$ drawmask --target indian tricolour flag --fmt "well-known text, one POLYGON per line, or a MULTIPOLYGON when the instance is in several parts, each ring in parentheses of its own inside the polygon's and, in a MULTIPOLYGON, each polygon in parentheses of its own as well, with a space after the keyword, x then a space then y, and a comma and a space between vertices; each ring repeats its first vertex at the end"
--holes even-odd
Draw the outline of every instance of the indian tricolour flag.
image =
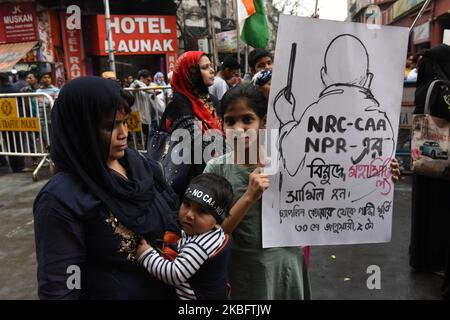
POLYGON ((241 33, 244 26, 245 20, 256 12, 255 6, 254 5, 253 0, 237 0, 238 18, 239 25, 240 29, 239 28, 240 33, 241 33))
POLYGON ((242 41, 255 48, 265 48, 269 39, 269 33, 266 15, 263 0, 237 0, 238 18, 240 30, 240 37, 242 41))

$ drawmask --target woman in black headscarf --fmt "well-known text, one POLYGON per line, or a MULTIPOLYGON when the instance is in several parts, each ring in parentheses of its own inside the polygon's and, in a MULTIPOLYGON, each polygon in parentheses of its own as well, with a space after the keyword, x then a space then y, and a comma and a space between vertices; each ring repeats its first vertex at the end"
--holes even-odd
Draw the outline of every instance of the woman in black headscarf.
POLYGON ((160 249, 167 236, 179 233, 176 197, 164 181, 159 166, 147 160, 136 151, 126 147, 128 130, 126 120, 134 98, 121 89, 116 82, 98 77, 84 77, 73 80, 63 87, 52 111, 53 135, 51 153, 58 172, 41 191, 35 200, 34 209, 36 245, 38 265, 38 292, 41 299, 55 298, 68 299, 165 299, 174 297, 172 290, 139 268, 134 260, 135 249, 142 235, 160 249))
MULTIPOLYGON (((410 264, 415 270, 445 272, 444 282, 442 286, 443 295, 445 299, 450 299, 450 203, 448 196, 450 188, 450 182, 445 170, 441 176, 435 177, 414 173, 412 185, 411 239, 409 248, 410 258, 410 264)), ((415 92, 415 105, 414 114, 424 114, 427 91, 431 82, 437 79, 450 79, 450 46, 445 44, 440 45, 424 51, 420 54, 421 58, 418 64, 417 88, 415 92)), ((443 94, 445 90, 439 89, 443 91, 434 90, 430 98, 430 114, 437 117, 446 119, 450 121, 450 110, 442 98, 438 99, 437 91, 443 94)))

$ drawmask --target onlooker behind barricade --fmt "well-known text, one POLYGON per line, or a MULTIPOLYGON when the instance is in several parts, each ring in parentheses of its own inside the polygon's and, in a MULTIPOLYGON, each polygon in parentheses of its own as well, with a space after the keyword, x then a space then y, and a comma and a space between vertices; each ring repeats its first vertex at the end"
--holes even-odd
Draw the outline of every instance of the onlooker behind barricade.
MULTIPOLYGON (((156 85, 158 87, 163 87, 167 86, 164 75, 162 72, 158 72, 154 75, 152 84, 156 85)), ((163 89, 163 92, 166 97, 168 94, 168 89, 163 89)))
POLYGON ((39 82, 40 80, 40 88, 36 90, 36 92, 41 93, 46 93, 50 95, 53 99, 54 100, 56 99, 59 93, 60 89, 55 86, 52 84, 52 80, 51 73, 43 73, 40 77, 39 82))
POLYGON ((27 86, 26 86, 20 91, 25 92, 36 92, 39 87, 39 78, 36 72, 34 71, 29 71, 26 76, 27 86))
MULTIPOLYGON (((140 90, 138 91, 132 91, 135 98, 135 102, 132 107, 132 111, 140 113, 140 119, 142 127, 142 132, 144 137, 144 141, 146 141, 150 124, 151 124, 153 119, 156 119, 156 114, 153 108, 153 105, 151 101, 151 91, 145 92, 147 91, 140 90)), ((152 77, 150 71, 146 69, 141 69, 138 73, 137 77, 129 87, 135 89, 144 88, 150 88, 152 77)))
POLYGON ((146 69, 142 69, 138 71, 137 79, 135 79, 133 83, 137 83, 144 87, 148 87, 151 84, 152 80, 152 75, 150 71, 146 69))
MULTIPOLYGON (((9 150, 4 151, 16 152, 20 152, 20 135, 16 132, 8 132, 9 134, 7 136, 6 132, 0 132, 3 138, 7 139, 9 141, 3 141, 4 146, 7 146, 9 143, 9 150), (16 150, 15 145, 17 148, 16 150)), ((0 73, 0 93, 20 93, 20 91, 12 86, 9 80, 9 76, 5 73, 0 73)), ((25 169, 25 165, 24 158, 20 156, 8 156, 10 166, 13 172, 20 172, 25 169)), ((6 165, 6 161, 3 156, 0 160, 1 165, 6 165)), ((22 109, 20 105, 18 106, 19 116, 22 109)), ((16 100, 20 104, 20 98, 16 100)))
POLYGON ((221 100, 223 96, 227 91, 230 87, 227 82, 231 80, 235 75, 239 73, 240 65, 235 57, 231 55, 227 55, 224 59, 220 66, 220 70, 214 78, 214 84, 208 88, 209 94, 214 95, 217 99, 221 100))
POLYGON ((18 77, 18 81, 17 81, 12 85, 16 90, 21 91, 22 91, 23 88, 28 86, 28 84, 26 80, 27 72, 28 71, 20 71, 17 73, 18 77))
MULTIPOLYGON (((21 92, 26 92, 31 93, 36 92, 39 87, 39 82, 37 73, 33 71, 29 71, 27 74, 26 79, 28 86, 24 87, 21 92)), ((31 116, 33 117, 37 117, 37 101, 36 97, 30 97, 30 98, 25 100, 25 101, 30 103, 31 105, 31 116)), ((35 142, 32 135, 29 135, 30 147, 32 151, 38 151, 34 149, 35 143, 35 142)), ((32 157, 32 163, 35 167, 38 163, 38 159, 36 157, 32 157)), ((40 136, 36 133, 36 137, 40 136)))
POLYGON ((273 61, 273 57, 272 55, 268 50, 258 48, 251 51, 248 56, 248 63, 250 70, 251 77, 252 77, 258 72, 262 70, 267 69, 271 70, 272 69, 273 61))
POLYGON ((133 83, 134 79, 132 75, 128 75, 128 76, 124 78, 123 85, 124 88, 129 88, 132 83, 133 83))
MULTIPOLYGON (((42 73, 39 80, 40 82, 40 88, 36 90, 36 93, 45 93, 49 95, 54 101, 57 97, 59 93, 60 89, 52 84, 52 80, 51 73, 42 73)), ((49 134, 51 131, 51 118, 50 120, 51 105, 50 101, 46 98, 38 98, 38 103, 43 102, 43 106, 39 109, 39 113, 41 128, 48 128, 49 134)), ((44 147, 49 151, 50 143, 47 139, 46 133, 42 135, 42 137, 44 143, 44 147)), ((40 129, 44 132, 48 132, 42 129, 40 129)))
MULTIPOLYGON (((160 90, 154 90, 151 95, 152 102, 155 113, 155 118, 152 118, 152 124, 156 126, 158 125, 161 118, 166 107, 166 102, 168 97, 171 93, 168 89, 164 89, 160 90)), ((153 81, 150 85, 151 88, 159 88, 167 86, 164 76, 163 72, 158 72, 153 76, 153 81)))

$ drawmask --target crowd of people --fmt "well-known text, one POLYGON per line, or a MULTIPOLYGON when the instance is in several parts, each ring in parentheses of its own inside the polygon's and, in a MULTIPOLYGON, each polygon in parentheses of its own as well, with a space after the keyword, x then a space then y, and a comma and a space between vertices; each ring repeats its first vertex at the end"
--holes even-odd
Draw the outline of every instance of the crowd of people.
MULTIPOLYGON (((191 135, 194 151, 204 153, 212 141, 194 142, 205 133, 212 130, 225 139, 226 133, 265 129, 272 72, 273 56, 265 49, 255 49, 248 56, 250 82, 240 77, 241 66, 234 57, 226 57, 216 73, 207 55, 199 50, 182 53, 169 77, 160 72, 153 75, 145 69, 139 71, 136 78, 129 76, 119 82, 114 72, 106 71, 100 77, 88 76, 71 80, 59 90, 51 85, 51 75, 26 74, 27 85, 13 92, 46 92, 56 99, 51 113, 52 135, 50 153, 58 171, 37 195, 33 208, 38 272, 38 295, 43 299, 312 299, 308 271, 309 249, 292 247, 263 249, 262 244, 262 195, 269 186, 269 177, 262 171, 266 160, 261 156, 254 162, 250 160, 250 150, 255 147, 259 153, 260 142, 257 136, 244 141, 244 161, 237 163, 237 144, 239 139, 212 154, 212 159, 180 164, 173 163, 163 168, 160 162, 127 147, 128 131, 127 120, 131 111, 139 111, 145 138, 157 130, 169 135, 178 129, 183 129, 191 135), (81 270, 79 285, 68 286, 69 269, 75 266, 81 270)), ((394 181, 400 175, 398 164, 393 160, 391 167, 394 181)))
MULTIPOLYGON (((51 73, 43 72, 43 74, 33 70, 31 71, 20 71, 17 73, 18 79, 12 84, 11 77, 5 73, 0 73, 0 93, 44 93, 49 95, 53 99, 57 99, 60 89, 53 85, 51 73)), ((0 166, 8 166, 8 162, 12 172, 20 172, 29 171, 32 169, 25 167, 25 158, 21 156, 8 156, 8 161, 4 156, 0 156, 0 166)), ((46 111, 49 116, 50 114, 50 103, 45 99, 43 99, 43 106, 38 110, 37 105, 40 102, 36 98, 30 99, 32 105, 30 114, 25 115, 36 117, 38 111, 40 113, 41 124, 45 115, 41 113, 46 111)), ((20 138, 19 134, 15 133, 8 136, 11 151, 16 151, 20 152, 20 138)), ((36 157, 32 157, 32 165, 37 166, 38 162, 36 157)), ((30 141, 31 150, 33 150, 36 142, 31 140, 30 141)), ((48 141, 44 141, 44 145, 48 146, 48 141)), ((40 138, 46 140, 44 135, 40 138)), ((19 110, 23 110, 23 108, 19 108, 19 110)))

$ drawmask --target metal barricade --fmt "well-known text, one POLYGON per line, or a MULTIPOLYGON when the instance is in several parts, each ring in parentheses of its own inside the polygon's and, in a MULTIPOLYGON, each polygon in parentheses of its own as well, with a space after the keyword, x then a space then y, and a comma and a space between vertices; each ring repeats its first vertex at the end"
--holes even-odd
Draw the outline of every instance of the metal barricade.
POLYGON ((50 113, 54 102, 50 95, 46 93, 14 93, 0 94, 0 155, 7 156, 21 156, 40 157, 42 158, 32 174, 33 180, 37 182, 37 177, 38 173, 45 163, 48 163, 51 171, 54 171, 54 166, 50 158, 51 132, 51 126, 50 113))
POLYGON ((124 89, 134 95, 135 99, 135 103, 131 107, 132 111, 128 119, 129 137, 128 142, 128 146, 137 150, 142 153, 146 153, 146 141, 148 132, 150 126, 159 124, 160 118, 170 100, 170 96, 171 86, 158 86, 156 87, 130 88, 126 88, 124 89), (160 95, 164 98, 163 103, 158 103, 162 100, 158 101, 159 97, 154 96, 160 90, 160 95), (143 123, 143 117, 146 122, 150 119, 157 122, 150 123, 143 123))

